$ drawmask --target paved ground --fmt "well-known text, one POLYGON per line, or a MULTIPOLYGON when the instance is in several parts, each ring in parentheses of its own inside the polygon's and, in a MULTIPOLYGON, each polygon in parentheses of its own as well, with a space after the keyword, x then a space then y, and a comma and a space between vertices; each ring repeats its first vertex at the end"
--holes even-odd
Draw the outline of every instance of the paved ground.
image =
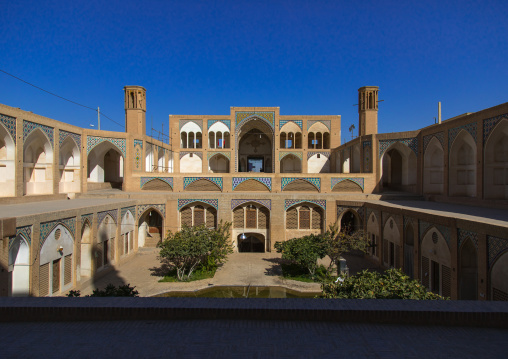
POLYGON ((476 328, 338 323, 323 322, 216 320, 210 321, 194 320, 190 321, 147 321, 28 323, 0 323, 2 335, 2 358, 293 358, 475 358, 506 358, 508 330, 476 328))

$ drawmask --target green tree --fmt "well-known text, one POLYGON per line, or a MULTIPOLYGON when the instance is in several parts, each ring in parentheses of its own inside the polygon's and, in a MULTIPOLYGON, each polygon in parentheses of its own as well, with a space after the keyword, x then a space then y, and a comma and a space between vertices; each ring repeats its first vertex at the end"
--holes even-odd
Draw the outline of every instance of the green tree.
MULTIPOLYGON (((139 291, 135 290, 135 286, 133 287, 128 284, 117 287, 110 283, 103 290, 99 289, 94 289, 92 295, 86 295, 86 297, 139 297, 139 291)), ((70 290, 66 297, 80 297, 81 295, 80 290, 70 290)))
POLYGON ((354 276, 348 278, 340 277, 335 283, 322 284, 323 296, 325 298, 362 299, 424 299, 426 300, 447 299, 429 291, 416 280, 412 280, 399 269, 389 269, 382 274, 365 270, 354 276))
POLYGON ((330 225, 328 230, 323 235, 326 246, 326 254, 330 259, 330 263, 328 269, 329 273, 331 273, 334 267, 338 262, 343 254, 352 251, 360 251, 365 253, 370 245, 368 239, 363 230, 350 231, 346 228, 341 231, 338 230, 337 224, 333 225, 330 225))
POLYGON ((181 231, 174 233, 169 231, 167 237, 157 245, 161 248, 159 256, 177 270, 177 279, 181 281, 190 279, 194 270, 200 265, 208 268, 212 266, 217 266, 225 261, 228 254, 233 252, 232 245, 229 240, 229 230, 231 223, 221 221, 217 229, 210 229, 203 225, 191 227, 184 225, 181 231))
POLYGON ((325 257, 327 253, 327 243, 324 235, 319 235, 311 234, 306 236, 298 238, 294 238, 283 242, 276 242, 274 246, 277 252, 282 254, 282 259, 288 260, 307 269, 312 277, 314 277, 317 266, 317 260, 325 257))

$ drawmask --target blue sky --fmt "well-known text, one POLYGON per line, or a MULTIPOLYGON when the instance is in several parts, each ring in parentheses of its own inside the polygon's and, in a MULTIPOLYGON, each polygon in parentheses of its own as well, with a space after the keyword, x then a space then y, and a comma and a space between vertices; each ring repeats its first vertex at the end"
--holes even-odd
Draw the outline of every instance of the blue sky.
MULTIPOLYGON (((123 85, 141 85, 147 89, 147 129, 167 127, 169 114, 228 115, 230 106, 279 106, 283 115, 341 115, 343 138, 349 138, 348 128, 351 123, 357 124, 357 88, 367 85, 380 86, 379 132, 393 132, 417 129, 432 124, 437 114, 437 102, 442 101, 443 119, 508 102, 508 65, 508 0, 460 1, 240 1, 93 1, 0 1, 0 27, 1 69, 54 93, 94 108, 98 106, 109 117, 124 125, 123 85)), ((97 121, 96 113, 58 99, 0 73, 0 102, 78 126, 87 127, 97 121)), ((102 129, 120 131, 125 129, 103 118, 102 129)))

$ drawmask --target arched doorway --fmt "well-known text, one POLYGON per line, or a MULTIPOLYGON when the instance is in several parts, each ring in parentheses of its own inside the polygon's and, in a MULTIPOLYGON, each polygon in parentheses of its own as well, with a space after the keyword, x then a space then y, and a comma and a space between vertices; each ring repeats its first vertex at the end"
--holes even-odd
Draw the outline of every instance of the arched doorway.
POLYGON ((141 215, 138 221, 138 247, 155 247, 163 238, 164 233, 163 230, 163 218, 161 214, 156 210, 152 208, 149 208, 141 215))
POLYGON ((464 130, 461 130, 452 145, 450 152, 449 183, 449 192, 450 196, 459 196, 476 197, 476 143, 472 136, 464 130))
POLYGON ((265 252, 265 239, 263 235, 258 233, 244 233, 237 236, 238 244, 238 249, 240 253, 246 252, 261 253, 265 252))
POLYGON ((212 173, 229 173, 229 159, 225 156, 221 154, 216 154, 209 159, 209 171, 212 173))
POLYGON ((123 216, 121 221, 120 238, 120 256, 126 255, 132 252, 134 248, 134 237, 135 223, 135 219, 133 215, 130 210, 127 210, 123 216))
POLYGON ((236 239, 233 243, 237 251, 250 251, 250 245, 252 244, 254 252, 262 251, 258 247, 261 240, 263 247, 262 253, 270 250, 269 236, 270 218, 270 213, 269 209, 258 203, 248 201, 235 207, 232 212, 233 218, 232 238, 236 239), (248 236, 258 238, 256 239, 250 239, 246 242, 248 236), (241 247, 244 242, 243 247, 241 247))
POLYGON ((264 120, 254 117, 242 125, 237 131, 238 157, 237 155, 238 167, 238 172, 256 172, 273 173, 272 165, 274 148, 273 137, 273 129, 264 120))
POLYGON ((30 260, 29 262, 30 254, 30 249, 26 240, 20 235, 18 235, 9 248, 9 279, 10 283, 9 288, 9 296, 17 297, 20 296, 28 296, 29 294, 30 260))
POLYGON ((425 193, 430 194, 443 194, 444 188, 444 151, 441 144, 437 138, 433 137, 426 148, 424 158, 424 170, 423 187, 425 193))
POLYGON ((381 182, 384 189, 399 191, 414 192, 416 191, 417 168, 416 163, 417 161, 415 153, 407 146, 397 141, 386 150, 382 157, 382 177, 381 182))
POLYGON ((81 237, 81 260, 80 273, 81 277, 86 278, 90 278, 92 274, 92 240, 91 227, 90 222, 86 221, 83 227, 81 237))
POLYGON ((107 183, 107 186, 99 187, 97 188, 105 188, 109 187, 122 189, 124 173, 124 159, 118 148, 108 141, 104 141, 93 148, 88 155, 87 163, 88 167, 88 183, 107 183))
POLYGON ((28 195, 45 194, 53 194, 53 148, 47 136, 39 129, 35 129, 26 139, 23 147, 24 187, 24 194, 28 195))
POLYGON ((484 180, 485 198, 494 199, 508 199, 508 120, 502 120, 497 125, 489 137, 485 146, 485 167, 484 180))
POLYGON ((301 168, 301 159, 300 159, 294 155, 290 154, 285 156, 284 156, 280 164, 280 172, 283 173, 301 173, 302 169, 301 168))
POLYGON ((59 158, 60 174, 59 193, 65 193, 80 192, 80 151, 76 143, 72 137, 68 136, 63 142, 60 148, 59 158))
POLYGON ((478 272, 477 251, 472 241, 469 239, 462 244, 460 252, 460 262, 459 283, 460 299, 465 300, 477 300, 478 276, 478 272))
POLYGON ((0 123, 0 196, 3 197, 10 196, 14 196, 15 192, 15 146, 12 137, 3 124, 0 123))
POLYGON ((346 232, 347 234, 351 234, 356 231, 360 229, 361 229, 361 221, 357 213, 356 213, 352 210, 347 210, 347 211, 343 213, 340 219, 340 231, 342 232, 346 232))

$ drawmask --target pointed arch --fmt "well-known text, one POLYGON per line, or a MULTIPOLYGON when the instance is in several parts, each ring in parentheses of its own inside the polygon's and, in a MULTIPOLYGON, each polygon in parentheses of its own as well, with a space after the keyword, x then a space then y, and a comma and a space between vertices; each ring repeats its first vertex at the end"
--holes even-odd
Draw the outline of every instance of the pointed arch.
POLYGON ((393 268, 401 268, 400 252, 402 247, 401 234, 400 234, 396 219, 390 215, 385 222, 383 226, 383 261, 384 265, 393 268))
POLYGON ((284 192, 298 191, 315 192, 319 192, 319 188, 313 183, 309 181, 304 178, 297 178, 299 179, 295 179, 283 187, 282 190, 284 192))
POLYGON ((80 269, 80 276, 83 278, 90 278, 92 274, 92 226, 88 218, 86 218, 82 226, 81 235, 80 256, 81 254, 80 269))
POLYGON ((463 300, 477 300, 478 284, 478 255, 476 247, 471 239, 467 238, 460 247, 459 252, 459 298, 463 300))
POLYGON ((508 251, 506 251, 499 256, 493 264, 490 271, 490 299, 497 301, 508 301, 508 251))
POLYGON ((141 190, 146 191, 173 191, 173 189, 169 183, 160 179, 161 178, 153 178, 142 185, 141 190))
POLYGON ((30 247, 29 243, 22 234, 18 234, 10 245, 9 248, 9 256, 8 260, 10 283, 8 294, 10 296, 17 297, 19 296, 24 297, 30 295, 30 247))
POLYGON ((307 162, 308 169, 307 173, 329 173, 330 171, 330 161, 328 157, 322 154, 318 153, 313 155, 309 158, 307 162))
POLYGON ((424 164, 423 187, 424 193, 431 194, 444 194, 444 150, 439 140, 434 135, 425 150, 424 159, 424 164))
POLYGON ((485 144, 484 159, 485 168, 484 175, 484 195, 486 199, 508 199, 508 120, 504 119, 497 123, 497 124, 490 134, 485 144))
POLYGON ((41 194, 49 194, 53 193, 53 147, 46 133, 39 128, 34 128, 26 138, 23 147, 24 189, 24 194, 28 195, 41 194))
POLYGON ((379 256, 378 243, 380 238, 379 227, 379 222, 377 216, 373 210, 368 217, 367 222, 367 234, 370 244, 369 252, 372 256, 377 257, 379 256))
POLYGON ((80 192, 81 188, 80 189, 81 179, 80 150, 78 145, 72 136, 67 136, 60 146, 59 163, 60 174, 59 193, 73 193, 80 192))
POLYGON ((403 265, 404 271, 412 280, 414 277, 414 261, 415 235, 415 229, 412 223, 408 222, 404 229, 404 263, 403 265))
POLYGON ((285 154, 282 158, 280 162, 280 173, 301 173, 302 171, 302 160, 293 154, 285 154))
POLYGON ((449 172, 449 196, 459 196, 476 197, 476 154, 477 150, 476 143, 470 133, 462 129, 456 137, 450 149, 449 172))
POLYGON ((451 254, 448 244, 443 235, 435 226, 431 226, 425 233, 421 241, 421 277, 422 283, 425 287, 434 292, 447 297, 451 297, 451 254))
POLYGON ((209 171, 212 173, 229 173, 230 161, 224 154, 220 153, 215 153, 209 158, 208 163, 209 171))
POLYGON ((349 179, 346 179, 341 181, 334 185, 333 189, 332 187, 332 192, 348 193, 352 192, 353 193, 363 193, 363 189, 362 188, 358 183, 354 182, 349 179))
POLYGON ((115 188, 122 188, 124 173, 124 158, 123 153, 118 146, 108 140, 104 140, 96 144, 88 151, 87 159, 88 177, 87 181, 90 183, 109 183, 109 186, 115 188))
POLYGON ((250 192, 254 191, 265 192, 269 192, 271 191, 267 184, 255 178, 251 178, 241 183, 234 188, 235 193, 236 192, 250 192))
POLYGON ((205 178, 201 178, 195 181, 194 181, 185 187, 184 191, 190 191, 188 192, 197 191, 204 191, 221 192, 222 188, 216 183, 212 181, 205 178))
POLYGON ((15 142, 11 134, 1 121, 0 124, 0 197, 15 196, 15 172, 16 170, 15 165, 16 153, 15 142))
POLYGON ((417 159, 415 153, 405 144, 399 141, 397 141, 389 146, 382 155, 381 160, 381 180, 384 189, 388 189, 400 191, 416 192, 417 172, 417 159))
POLYGON ((195 153, 186 153, 185 155, 181 157, 180 162, 180 172, 183 173, 202 173, 203 161, 201 157, 195 153))

